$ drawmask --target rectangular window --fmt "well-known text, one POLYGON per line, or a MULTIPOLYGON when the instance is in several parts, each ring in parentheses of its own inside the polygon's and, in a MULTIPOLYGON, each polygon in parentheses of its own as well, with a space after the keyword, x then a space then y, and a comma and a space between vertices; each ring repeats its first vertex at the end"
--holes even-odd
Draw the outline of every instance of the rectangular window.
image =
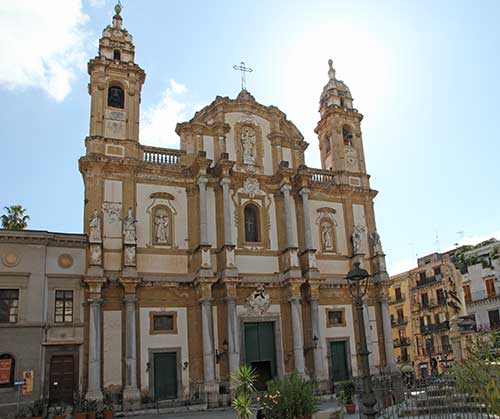
POLYGON ((18 319, 19 295, 19 290, 15 289, 0 289, 0 323, 16 323, 18 319))
POLYGON ((467 303, 471 302, 471 296, 470 285, 468 284, 464 285, 463 284, 463 289, 465 301, 467 303))
POLYGON ((440 305, 444 304, 445 300, 445 296, 444 291, 443 289, 437 289, 436 292, 437 300, 440 305))
POLYGON ((424 270, 423 272, 419 272, 419 279, 421 280, 425 280, 426 278, 426 274, 424 270))
POLYGON ((150 312, 150 334, 177 334, 177 312, 150 312))
POLYGON ((344 310, 327 310, 327 327, 345 326, 345 317, 344 310))
POLYGON ((441 275, 441 267, 437 266, 439 267, 435 267, 433 268, 434 274, 434 275, 438 276, 436 275, 441 275))
POLYGON ((55 290, 55 310, 54 321, 57 323, 69 323, 73 322, 73 291, 69 290, 55 290))
POLYGON ((429 300, 428 295, 427 293, 423 293, 422 295, 421 293, 421 302, 423 307, 428 307, 429 305, 429 300))
POLYGON ((401 288, 397 287, 399 288, 395 288, 395 297, 396 301, 401 301, 402 299, 402 297, 401 288))
POLYGON ((496 329, 500 328, 500 312, 497 308, 497 310, 488 311, 488 315, 491 329, 496 329))
POLYGON ((487 294, 489 298, 497 296, 496 295, 495 286, 494 282, 494 278, 489 278, 485 280, 485 282, 487 294))
POLYGON ((400 323, 400 324, 404 322, 405 321, 404 316, 404 314, 403 309, 398 309, 397 312, 398 323, 400 323))

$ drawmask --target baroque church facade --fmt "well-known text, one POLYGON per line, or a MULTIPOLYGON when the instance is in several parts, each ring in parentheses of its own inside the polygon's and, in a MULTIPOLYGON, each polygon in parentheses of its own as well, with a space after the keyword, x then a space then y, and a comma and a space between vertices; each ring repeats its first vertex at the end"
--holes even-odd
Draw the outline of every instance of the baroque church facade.
POLYGON ((356 316, 345 278, 356 260, 372 274, 364 311, 372 373, 396 370, 387 297, 388 278, 379 236, 376 231, 373 201, 377 192, 371 189, 365 163, 360 125, 363 116, 355 109, 349 88, 338 79, 330 61, 328 79, 320 98, 320 119, 317 126, 322 169, 306 167, 303 154, 308 145, 295 125, 277 107, 262 105, 244 88, 235 99, 219 96, 209 105, 197 112, 190 121, 176 124, 181 146, 177 150, 142 145, 139 140, 139 118, 141 90, 146 74, 134 60, 133 37, 123 28, 119 5, 111 25, 103 29, 98 55, 89 61, 90 133, 85 140, 86 154, 78 160, 85 187, 84 223, 87 236, 84 317, 85 323, 82 370, 82 384, 89 398, 101 399, 104 391, 123 392, 124 401, 132 408, 146 395, 157 400, 206 400, 213 406, 232 390, 230 377, 242 363, 252 365, 259 374, 258 386, 264 386, 266 380, 293 372, 317 380, 324 392, 330 391, 333 382, 357 376, 360 368, 356 316))

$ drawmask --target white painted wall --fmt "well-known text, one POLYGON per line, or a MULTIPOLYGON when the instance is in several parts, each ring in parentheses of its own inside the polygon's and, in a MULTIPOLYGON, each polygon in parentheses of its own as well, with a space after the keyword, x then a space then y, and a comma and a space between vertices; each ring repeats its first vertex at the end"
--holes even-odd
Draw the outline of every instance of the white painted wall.
POLYGON ((122 312, 118 310, 116 311, 103 311, 103 388, 113 385, 122 386, 122 381, 122 312))
POLYGON ((336 236, 338 251, 340 255, 346 255, 348 251, 345 224, 343 205, 340 203, 315 200, 310 199, 310 215, 313 238, 313 243, 316 249, 321 249, 321 242, 319 221, 320 215, 317 210, 324 207, 335 209, 334 219, 336 223, 336 236))
POLYGON ((279 262, 277 256, 260 256, 240 255, 236 255, 235 260, 236 265, 240 273, 272 273, 279 272, 279 262))
MULTIPOLYGON (((353 212, 354 224, 363 226, 366 228, 367 224, 366 225, 365 209, 363 205, 353 204, 353 212)), ((365 255, 369 255, 368 236, 368 232, 366 229, 365 232, 361 245, 362 250, 365 255)))

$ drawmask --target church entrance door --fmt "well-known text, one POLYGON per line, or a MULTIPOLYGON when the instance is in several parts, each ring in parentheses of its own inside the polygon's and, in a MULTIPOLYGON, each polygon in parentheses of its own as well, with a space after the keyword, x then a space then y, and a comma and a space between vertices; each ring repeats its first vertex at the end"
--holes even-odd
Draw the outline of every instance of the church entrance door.
POLYGON ((346 341, 331 341, 330 344, 330 348, 332 368, 332 381, 336 382, 340 381, 349 380, 350 376, 348 367, 347 354, 347 348, 346 341))
POLYGON ((245 355, 246 363, 253 367, 256 371, 258 375, 255 385, 258 390, 265 390, 267 381, 271 380, 276 374, 276 361, 275 338, 274 322, 249 322, 245 324, 245 355))
POLYGON ((155 400, 158 401, 177 398, 177 354, 173 352, 154 353, 154 388, 155 400))

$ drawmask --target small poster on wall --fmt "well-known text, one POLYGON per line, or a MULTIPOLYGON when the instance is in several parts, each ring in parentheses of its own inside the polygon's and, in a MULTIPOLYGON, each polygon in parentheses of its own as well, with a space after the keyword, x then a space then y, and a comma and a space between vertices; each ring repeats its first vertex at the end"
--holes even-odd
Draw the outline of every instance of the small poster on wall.
POLYGON ((0 385, 5 384, 9 384, 10 382, 12 359, 0 359, 0 385))
POLYGON ((22 387, 22 394, 24 395, 28 395, 32 394, 33 388, 33 371, 24 371, 23 373, 24 383, 22 387))

